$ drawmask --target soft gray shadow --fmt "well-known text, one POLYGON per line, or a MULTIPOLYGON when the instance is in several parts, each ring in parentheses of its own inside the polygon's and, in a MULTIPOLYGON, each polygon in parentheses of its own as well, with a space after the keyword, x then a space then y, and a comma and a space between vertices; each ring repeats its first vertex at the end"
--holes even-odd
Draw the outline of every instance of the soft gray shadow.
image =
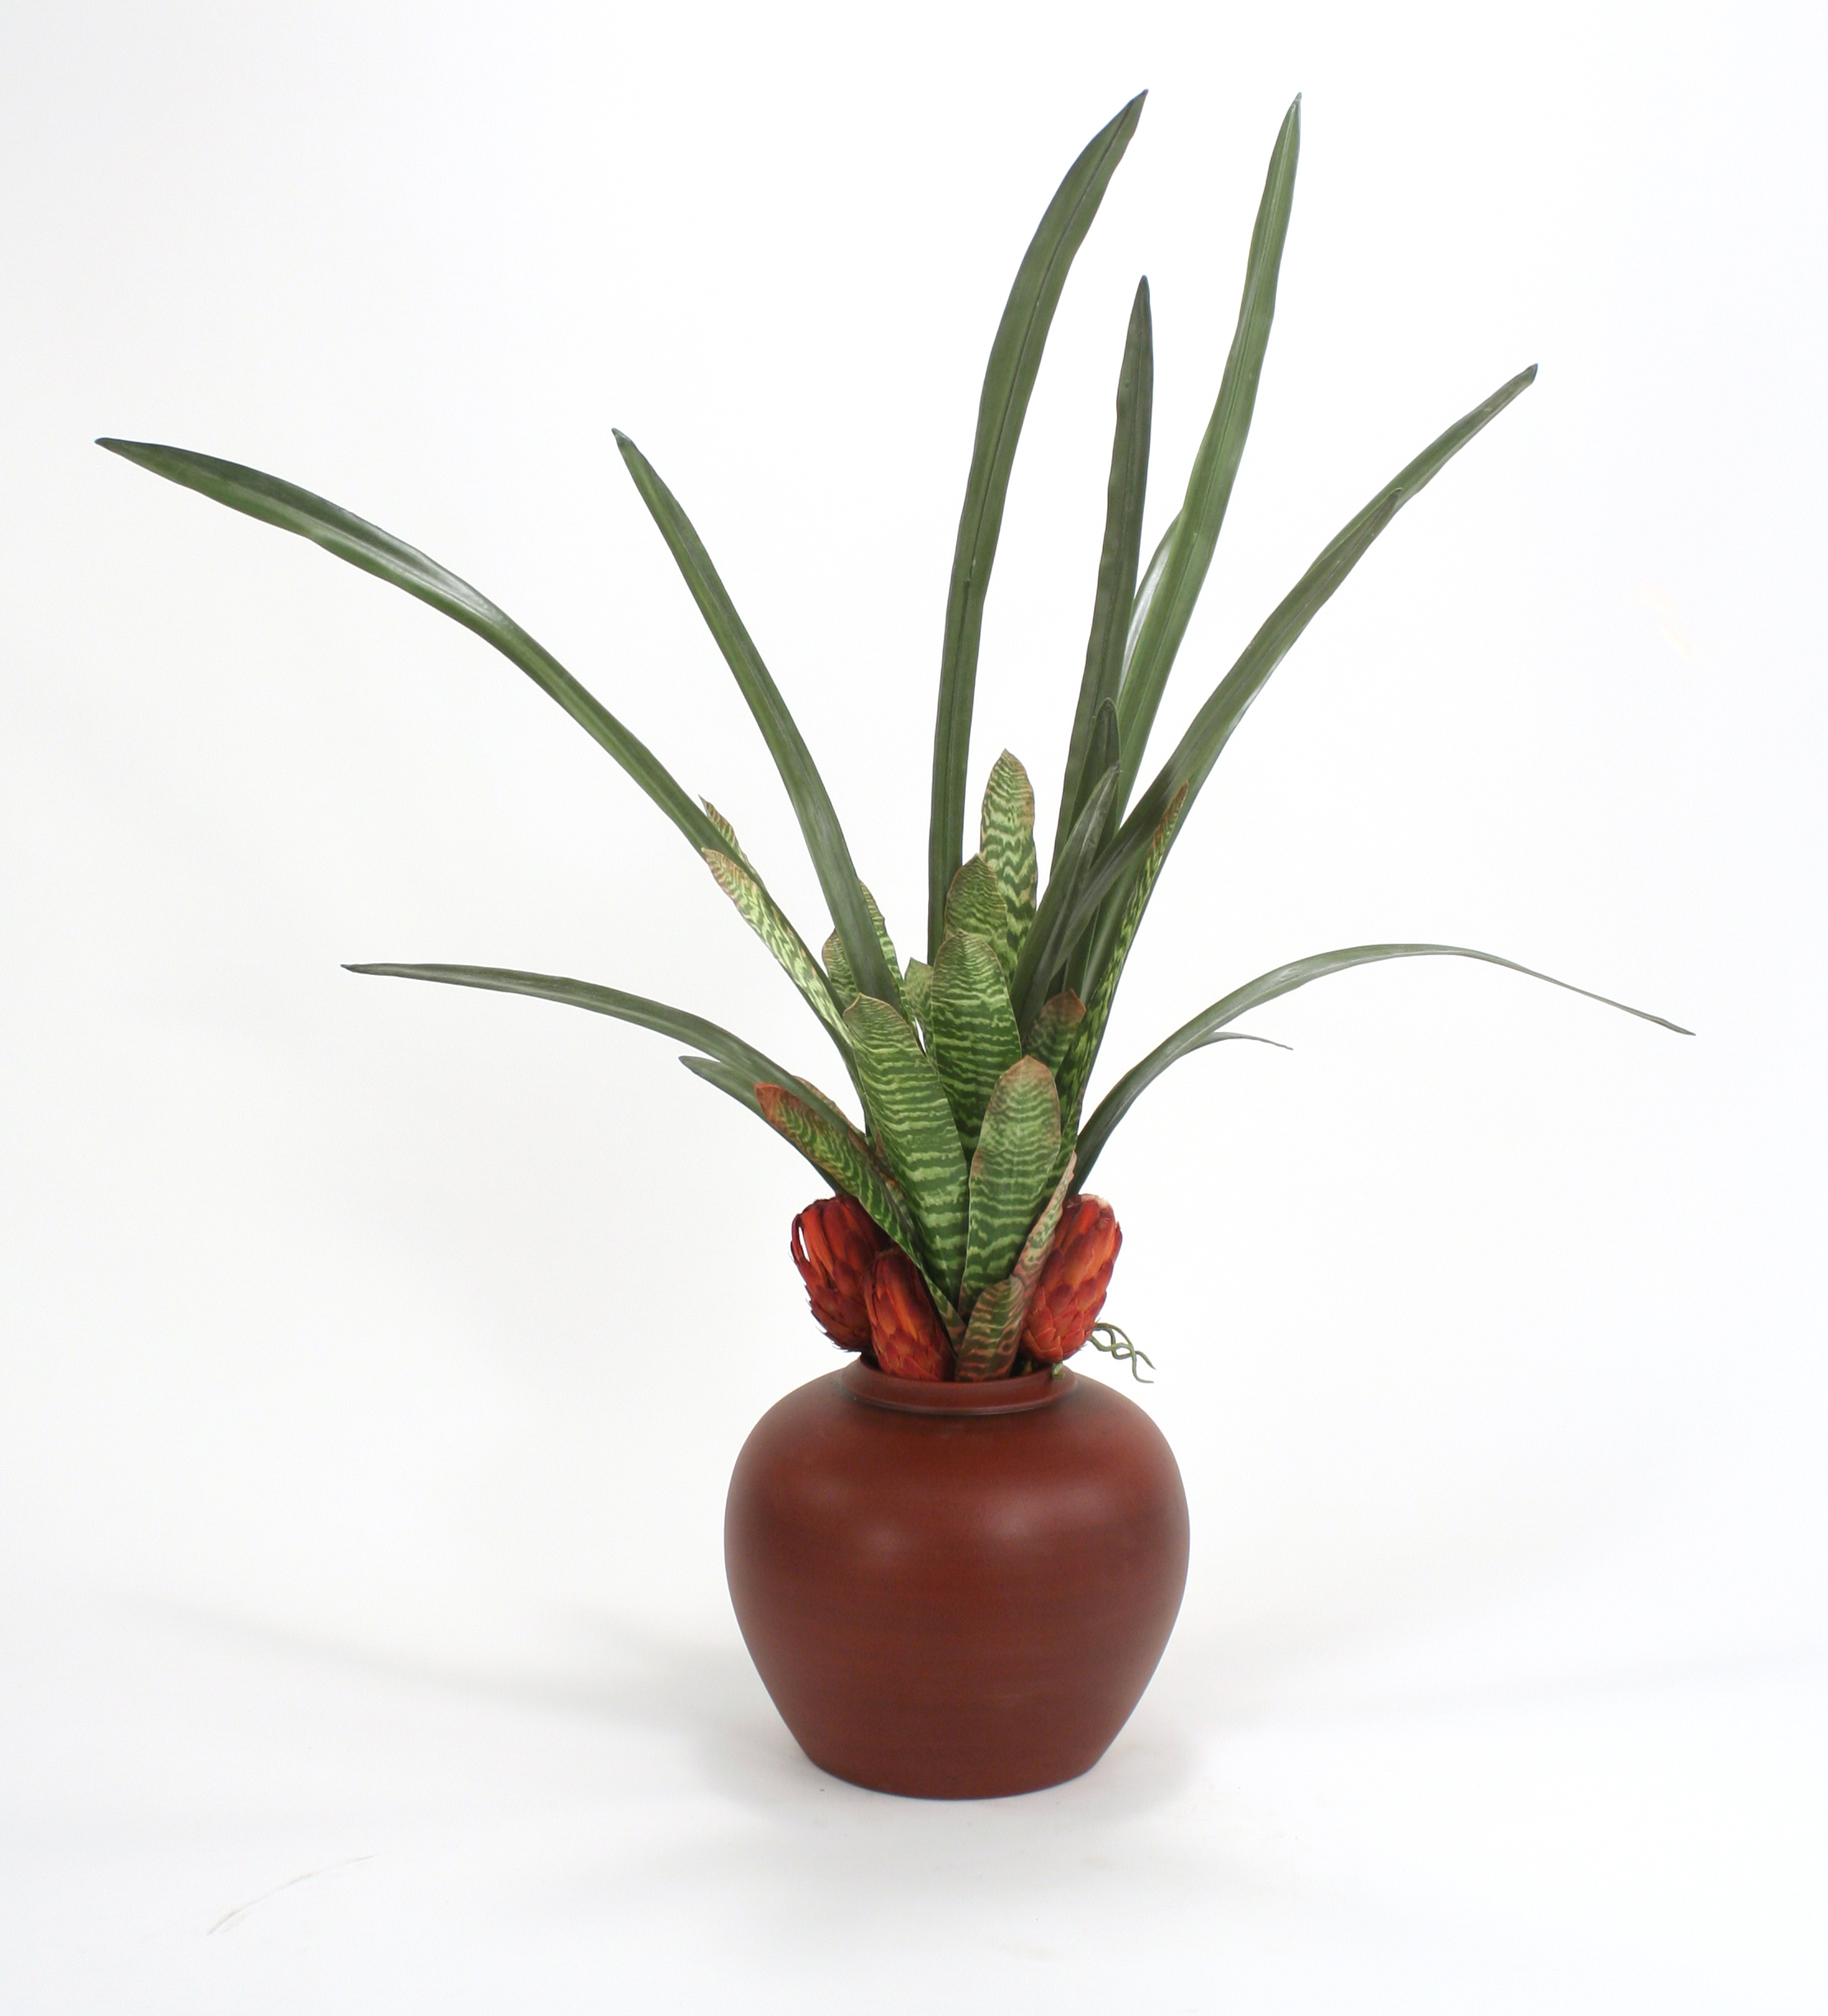
POLYGON ((1147 1694, 1101 1762, 1082 1778, 1048 1792, 992 1802, 922 1802, 864 1791, 830 1777, 805 1758, 773 1706, 733 1624, 724 1642, 686 1638, 609 1613, 574 1614, 564 1619, 576 1652, 547 1670, 509 1671, 273 1623, 218 1610, 162 1606, 167 1617, 295 1661, 530 1712, 567 1714, 640 1735, 645 1747, 671 1740, 690 1758, 710 1789, 752 1814, 780 1819, 817 1808, 828 1820, 831 1798, 906 1810, 1029 1809, 1039 1802, 1105 1823, 1139 1816, 1175 1797, 1196 1769, 1196 1745, 1183 1722, 1147 1694))

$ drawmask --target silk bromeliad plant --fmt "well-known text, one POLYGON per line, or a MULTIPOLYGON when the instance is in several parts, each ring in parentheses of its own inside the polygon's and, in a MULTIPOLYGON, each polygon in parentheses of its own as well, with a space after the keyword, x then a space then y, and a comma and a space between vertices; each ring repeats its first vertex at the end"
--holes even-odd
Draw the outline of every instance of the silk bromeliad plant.
POLYGON ((1063 1361, 1100 1331, 1125 1355, 1128 1340, 1098 1321, 1121 1238, 1112 1207, 1083 1188, 1114 1129, 1162 1072, 1196 1049, 1243 1036, 1231 1026, 1249 1010, 1327 974, 1378 961, 1427 955, 1473 959, 1550 980, 1515 962, 1465 947, 1416 943, 1358 945, 1293 961, 1232 990, 1122 1074, 1087 1116, 1082 1111, 1129 951, 1170 853, 1232 732, 1285 654, 1398 510, 1534 379, 1534 366, 1511 379, 1434 440, 1340 530, 1263 624, 1148 782, 1138 790, 1157 710, 1215 549, 1251 420, 1291 210, 1299 140, 1298 98, 1279 130, 1252 236, 1235 336, 1180 508, 1145 568, 1140 559, 1153 389, 1149 288, 1138 285, 1119 373, 1102 549, 1048 875, 1041 886, 1029 777, 1007 751, 991 768, 973 855, 963 855, 968 753, 982 620, 1014 455, 1047 336, 1068 271, 1142 115, 1138 96, 1091 140, 1060 184, 1021 262, 990 354, 946 605, 932 772, 926 957, 901 964, 806 743, 685 511, 635 444, 617 433, 621 455, 752 712, 797 814, 834 926, 816 959, 715 808, 691 798, 642 742, 535 640, 473 587, 380 529, 295 486, 240 465, 172 447, 109 440, 101 445, 172 480, 313 542, 438 608, 492 643, 571 714, 666 812, 796 986, 834 1043, 862 1118, 722 1027, 665 1004, 571 978, 467 966, 375 964, 351 969, 541 996, 635 1023, 691 1046, 684 1064, 784 1135, 836 1189, 794 1219, 790 1245, 817 1319, 835 1341, 906 1378, 983 1381, 1063 1361))

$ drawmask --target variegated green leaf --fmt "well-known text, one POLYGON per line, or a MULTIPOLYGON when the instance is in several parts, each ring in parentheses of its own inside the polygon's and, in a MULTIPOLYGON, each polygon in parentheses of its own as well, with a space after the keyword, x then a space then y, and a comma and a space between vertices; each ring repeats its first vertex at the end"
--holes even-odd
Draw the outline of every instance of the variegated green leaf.
POLYGON ((753 869, 738 842, 733 826, 708 799, 701 798, 700 802, 707 818, 712 825, 723 837, 725 842, 724 851, 753 874, 753 869))
POLYGON ((1101 918, 1087 969, 1095 975, 1092 996, 1059 1082, 1062 1105, 1073 1117, 1074 1123, 1103 1039, 1124 967, 1186 803, 1187 788, 1184 784, 1169 805, 1122 910, 1113 922, 1101 918))
POLYGON ((1022 765, 1006 749, 992 769, 982 803, 980 830, 981 855, 996 879, 1006 907, 1005 938, 998 950, 1006 973, 1012 970, 1035 912, 1038 864, 1034 838, 1034 798, 1031 784, 1022 765))
POLYGON ((1085 1005, 1077 995, 1069 991, 1050 998, 1044 1006, 1030 1030, 1026 1048, 1029 1055, 1039 1058, 1054 1075, 1058 1086, 1062 1067, 1086 1014, 1085 1005))
POLYGON ((822 950, 822 959, 841 1012, 848 1007, 859 992, 840 934, 835 930, 828 936, 822 950))
MULTIPOLYGON (((955 1340, 962 1323, 950 1301, 927 1271, 916 1231, 860 1136, 836 1126, 797 1091, 777 1084, 760 1084, 753 1088, 754 1100, 765 1118, 842 1192, 857 1199, 875 1222, 921 1269, 942 1319, 955 1340)), ((700 1070, 699 1075, 711 1077, 711 1070, 700 1070)))
POLYGON ((898 1008, 905 1020, 912 1020, 901 979, 897 954, 881 911, 867 887, 862 887, 862 893, 866 908, 872 922, 887 971, 895 982, 897 991, 893 1005, 898 1008))
POLYGON ((1066 1195, 1073 1177, 1075 1161, 1070 1152, 1044 1209, 1024 1242, 1012 1274, 987 1288, 978 1298, 963 1338, 955 1344, 955 1378, 963 1382, 1003 1377, 1015 1361, 1027 1310, 1060 1221, 1066 1195))
POLYGON ((931 969, 925 962, 910 958, 902 977, 903 998, 908 1019, 916 1021, 930 1048, 930 1009, 931 969))
POLYGON ((832 989, 825 973, 785 916, 748 871, 727 855, 706 848, 704 855, 717 881, 817 1013, 840 1041, 841 1048, 848 1050, 848 1037, 832 989))
POLYGON ((944 942, 933 967, 927 1018, 931 1059, 945 1088, 962 1147, 968 1156, 975 1149, 986 1107, 999 1080, 1023 1053, 1001 965, 989 940, 974 934, 954 932, 944 942))
POLYGON ((844 1015, 869 1113, 920 1238, 924 1263, 949 1298, 955 1298, 963 1265, 968 1199, 968 1171, 941 1081, 912 1030, 894 1008, 870 995, 860 994, 844 1015))
POLYGON ((999 1077, 988 1101, 971 1169, 968 1246, 959 1301, 967 1309, 989 1285, 1007 1275, 1056 1179, 1061 1152, 1061 1109, 1052 1073, 1039 1058, 1021 1057, 999 1077))
POLYGON ((996 950, 1000 966, 1003 960, 1009 935, 1008 909, 996 876, 981 853, 965 862, 954 877, 946 902, 947 934, 971 934, 987 939, 996 950))

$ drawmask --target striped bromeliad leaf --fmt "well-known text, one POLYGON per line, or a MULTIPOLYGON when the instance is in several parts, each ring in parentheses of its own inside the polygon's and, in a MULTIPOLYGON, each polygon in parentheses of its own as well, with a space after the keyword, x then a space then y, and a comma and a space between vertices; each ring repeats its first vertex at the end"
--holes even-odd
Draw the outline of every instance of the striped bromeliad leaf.
POLYGON ((902 977, 906 1018, 917 1023, 924 1039, 930 1044, 930 1031, 929 1028, 931 968, 924 962, 911 958, 902 977))
POLYGON ((841 1013, 848 1008, 860 992, 840 935, 835 930, 828 937, 822 949, 822 960, 841 1013))
POLYGON ((930 1053, 946 1095, 960 1143, 967 1156, 976 1148, 986 1109, 1001 1078, 1023 1053, 1003 970, 990 940, 973 933, 954 932, 944 941, 932 968, 927 1014, 930 1053))
POLYGON ((723 850, 753 875, 754 871, 737 840, 733 827, 708 799, 700 798, 700 803, 707 818, 723 836, 724 844, 723 850))
MULTIPOLYGON (((1055 1076, 1057 1087, 1060 1083, 1062 1068, 1083 1024, 1087 1010, 1077 995, 1069 991, 1051 997, 1044 1006, 1030 1029, 1026 1048, 1029 1055, 1039 1058, 1055 1076)), ((1066 1131, 1072 1131, 1068 1121, 1066 1131)))
POLYGON ((970 1171, 969 1223, 966 1259, 959 1298, 961 1308, 968 1311, 986 1288, 1008 1275, 1058 1176, 1062 1152, 1061 1105, 1052 1074, 1040 1059, 1025 1056, 1001 1076, 989 1100, 970 1171))
POLYGON ((999 756, 987 781, 981 812, 980 855, 996 881, 1005 906, 1005 930, 997 949, 1005 974, 1012 971, 1035 914, 1038 864, 1034 838, 1034 798, 1029 780, 1021 764, 1006 749, 999 756))
POLYGON ((986 940, 996 949, 1001 969, 1006 973, 1013 963, 1003 966, 1011 936, 1008 908, 999 880, 982 853, 964 862, 958 870, 948 895, 945 911, 947 935, 975 935, 986 940))
POLYGON ((760 1084, 754 1088, 754 1096, 765 1118, 826 1175, 838 1189, 856 1199, 883 1232, 898 1245, 921 1269, 943 1321, 955 1340, 963 1333, 963 1323, 952 1302, 926 1269, 917 1233, 901 1202, 867 1145, 854 1130, 839 1128, 804 1097, 800 1091, 775 1084, 760 1084))
POLYGON ((968 1197, 968 1168, 940 1079, 912 1029, 890 1005, 867 994, 860 994, 844 1015, 872 1120, 902 1191, 921 1249, 920 1258, 949 1298, 955 1300, 964 1260, 968 1197))
POLYGON ((796 930, 752 874, 728 855, 707 848, 704 855, 719 885, 794 982, 803 997, 838 1039, 841 1049, 849 1055, 849 1038, 831 982, 796 930))
POLYGON ((1005 1376, 1014 1364, 1028 1307, 1048 1256, 1074 1175, 1076 1159, 1069 1153, 1042 1213, 1024 1242, 1012 1273, 985 1290, 978 1298, 961 1340, 955 1346, 956 1378, 961 1380, 979 1380, 1005 1376))

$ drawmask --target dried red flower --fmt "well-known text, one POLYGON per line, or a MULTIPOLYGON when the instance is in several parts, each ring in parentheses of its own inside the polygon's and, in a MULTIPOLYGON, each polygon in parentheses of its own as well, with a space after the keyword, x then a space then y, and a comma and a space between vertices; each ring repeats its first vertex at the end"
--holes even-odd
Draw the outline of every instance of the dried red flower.
POLYGON ((872 1266, 887 1240, 859 1203, 849 1196, 840 1195, 817 1199, 794 1218, 790 1240, 791 1255, 805 1284, 813 1316, 832 1340, 843 1348, 860 1351, 872 1341, 867 1297, 872 1266))
POLYGON ((1081 1194, 1067 1203, 1025 1318, 1021 1345, 1039 1362, 1057 1364, 1086 1344, 1102 1307, 1123 1238, 1111 1206, 1103 1199, 1081 1194))
POLYGON ((917 1269, 906 1254, 892 1246, 877 1255, 867 1295, 871 1341, 877 1365, 883 1373, 909 1379, 945 1380, 953 1376, 953 1354, 950 1342, 917 1269))

